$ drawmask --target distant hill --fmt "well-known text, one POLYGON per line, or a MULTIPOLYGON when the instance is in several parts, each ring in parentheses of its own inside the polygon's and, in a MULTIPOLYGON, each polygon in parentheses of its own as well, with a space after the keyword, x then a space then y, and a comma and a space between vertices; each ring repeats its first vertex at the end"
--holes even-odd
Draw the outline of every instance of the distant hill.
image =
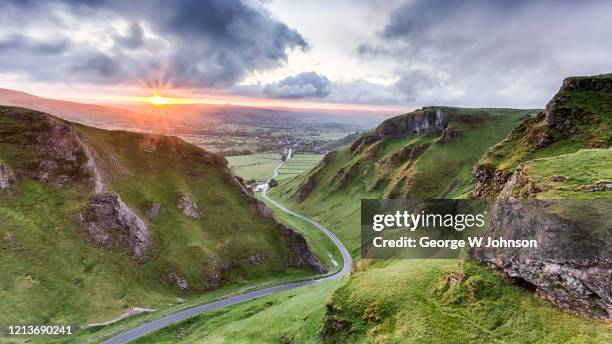
POLYGON ((108 127, 132 127, 136 123, 142 123, 148 125, 152 125, 152 123, 146 123, 140 114, 138 113, 116 107, 87 104, 38 97, 24 92, 6 89, 0 89, 0 104, 2 105, 28 108, 52 114, 59 117, 73 122, 108 127))
POLYGON ((127 105, 117 104, 112 106, 87 104, 38 97, 24 92, 6 89, 0 89, 0 105, 25 107, 49 113, 74 122, 106 128, 137 129, 141 131, 165 132, 174 127, 182 127, 195 128, 209 124, 232 125, 278 128, 303 128, 311 124, 337 123, 344 126, 346 130, 364 130, 384 117, 376 114, 362 114, 336 111, 269 108, 238 106, 233 105, 197 104, 165 105, 162 109, 147 104, 137 105, 127 105))
POLYGON ((22 108, 1 106, 0 112, 0 264, 4 267, 0 273, 0 323, 85 324, 113 319, 132 307, 160 308, 174 303, 177 297, 190 298, 222 287, 233 288, 265 280, 309 276, 326 270, 313 254, 301 235, 273 220, 269 209, 254 199, 229 169, 225 159, 174 137, 98 129, 66 121, 41 112, 22 108))

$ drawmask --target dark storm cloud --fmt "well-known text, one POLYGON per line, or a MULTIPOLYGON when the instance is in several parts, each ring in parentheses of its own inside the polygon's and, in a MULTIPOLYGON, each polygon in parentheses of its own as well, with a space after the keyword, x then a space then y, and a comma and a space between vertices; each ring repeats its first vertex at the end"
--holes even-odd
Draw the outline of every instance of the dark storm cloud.
POLYGON ((8 54, 21 51, 28 52, 32 54, 51 55, 56 54, 60 54, 68 48, 69 44, 68 40, 62 40, 55 42, 38 41, 34 39, 31 39, 21 34, 12 34, 7 37, 0 38, 0 53, 8 54))
POLYGON ((396 65, 398 80, 394 87, 397 93, 421 103, 446 102, 475 105, 541 106, 559 86, 562 79, 568 75, 596 74, 612 72, 612 7, 609 1, 559 1, 537 0, 531 1, 477 0, 464 1, 448 0, 415 0, 406 2, 391 14, 387 24, 379 34, 379 40, 360 45, 356 52, 366 59, 381 58, 396 65))
POLYGON ((71 69, 70 72, 79 74, 80 75, 86 75, 92 81, 101 80, 99 79, 115 80, 122 75, 120 72, 121 68, 120 64, 115 60, 104 54, 96 54, 86 58, 82 61, 76 62, 71 69))
MULTIPOLYGON (((286 61, 288 52, 292 49, 308 49, 308 44, 299 33, 271 16, 259 3, 234 0, 179 0, 170 2, 161 0, 135 1, 103 0, 93 1, 44 1, 0 0, 6 15, 0 14, 0 41, 25 60, 18 64, 6 63, 14 68, 11 72, 18 71, 35 79, 55 74, 64 78, 73 77, 82 81, 91 73, 94 82, 117 83, 117 72, 129 71, 121 81, 130 82, 135 78, 146 79, 149 67, 164 65, 166 73, 173 76, 173 82, 187 86, 221 86, 230 85, 240 80, 250 72, 277 67, 286 61), (84 24, 106 25, 108 29, 100 31, 88 41, 81 40, 70 45, 73 49, 63 56, 57 55, 55 68, 64 68, 72 73, 49 73, 36 67, 40 60, 40 55, 54 47, 27 43, 31 38, 22 35, 23 43, 1 36, 4 32, 21 23, 30 28, 36 33, 54 33, 68 41, 81 34, 82 28, 62 18, 67 17, 84 24), (122 33, 117 31, 116 22, 128 23, 128 31, 122 33), (111 48, 99 45, 106 40, 113 42, 111 48), (88 55, 84 62, 81 55, 88 55)), ((0 71, 5 70, 4 62, 0 56, 0 71)))
POLYGON ((271 97, 280 98, 291 98, 295 99, 300 98, 323 98, 329 95, 331 88, 331 83, 326 77, 313 72, 305 72, 293 76, 289 76, 275 83, 268 84, 263 87, 263 94, 271 97))
POLYGON ((133 21, 130 25, 129 32, 125 35, 117 35, 115 38, 115 43, 122 47, 129 49, 135 49, 143 47, 145 43, 144 33, 142 28, 140 24, 133 21))

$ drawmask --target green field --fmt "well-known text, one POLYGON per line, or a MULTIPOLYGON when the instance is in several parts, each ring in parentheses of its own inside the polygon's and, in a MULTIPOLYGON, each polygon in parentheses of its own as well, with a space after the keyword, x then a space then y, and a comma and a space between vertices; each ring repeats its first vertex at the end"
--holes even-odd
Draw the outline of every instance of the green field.
MULTIPOLYGON (((234 173, 242 178, 246 181, 255 179, 258 182, 266 182, 270 177, 275 167, 281 162, 280 155, 272 153, 260 153, 260 154, 233 156, 226 157, 231 168, 234 173)), ((323 155, 313 154, 296 154, 279 168, 279 174, 276 180, 287 180, 297 176, 310 170, 323 158, 323 155)))
POLYGON ((246 181, 254 179, 258 182, 264 182, 269 179, 274 168, 281 162, 279 154, 269 153, 262 153, 260 154, 233 156, 226 157, 231 168, 234 173, 242 178, 246 181))
POLYGON ((277 180, 285 180, 293 178, 301 174, 311 170, 323 157, 323 155, 311 154, 294 154, 293 157, 283 164, 279 170, 279 174, 277 180))

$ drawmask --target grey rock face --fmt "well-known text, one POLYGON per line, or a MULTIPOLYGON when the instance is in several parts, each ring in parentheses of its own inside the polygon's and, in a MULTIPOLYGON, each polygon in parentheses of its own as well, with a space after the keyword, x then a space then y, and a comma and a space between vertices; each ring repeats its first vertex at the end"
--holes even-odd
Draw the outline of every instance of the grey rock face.
POLYGON ((351 153, 358 153, 368 146, 387 137, 408 137, 426 132, 439 132, 447 128, 449 121, 448 112, 442 108, 429 107, 418 110, 412 113, 388 119, 382 122, 374 131, 364 135, 359 138, 352 143, 350 149, 351 153))
POLYGON ((443 144, 447 143, 451 140, 455 138, 463 136, 461 132, 455 129, 450 128, 446 127, 442 132, 442 137, 440 141, 443 144))
POLYGON ((90 200, 90 206, 80 214, 80 221, 83 227, 88 233, 92 239, 95 245, 100 246, 127 245, 135 257, 141 258, 145 256, 147 250, 151 245, 151 241, 150 234, 147 223, 125 205, 117 193, 112 192, 94 194, 90 200))
POLYGON ((37 147, 42 153, 44 159, 40 161, 35 176, 39 181, 52 184, 60 188, 74 181, 84 178, 89 178, 90 170, 84 161, 86 160, 84 148, 71 125, 50 116, 43 117, 46 128, 39 133, 36 138, 37 147))
POLYGON ((379 138, 383 138, 388 136, 399 137, 406 137, 419 134, 428 131, 441 131, 447 127, 448 123, 448 116, 447 112, 440 108, 428 109, 409 116, 404 116, 387 120, 380 124, 376 129, 376 133, 379 138))
POLYGON ((592 185, 582 188, 587 192, 595 192, 612 191, 612 182, 599 182, 592 185))
POLYGON ((254 265, 259 266, 263 264, 265 260, 265 256, 263 254, 257 253, 247 257, 247 259, 250 263, 254 265))
POLYGON ((177 208, 181 210, 182 214, 191 218, 195 219, 199 219, 203 216, 203 212, 193 199, 189 196, 184 194, 180 194, 178 201, 177 208))
POLYGON ((292 266, 303 267, 310 267, 320 273, 324 273, 328 271, 325 267, 310 250, 306 241, 302 235, 281 224, 277 224, 277 229, 280 235, 288 242, 290 250, 294 253, 293 261, 291 263, 292 266))
POLYGON ((489 235, 506 239, 535 239, 538 243, 538 248, 474 248, 471 253, 479 260, 488 263, 511 277, 534 286, 539 296, 547 300, 560 308, 597 318, 608 319, 612 317, 612 290, 609 285, 612 280, 612 263, 610 259, 609 244, 610 229, 601 224, 601 214, 596 200, 587 204, 566 200, 527 201, 512 198, 513 190, 528 185, 527 176, 519 169, 507 183, 493 207, 491 227, 489 235), (563 215, 565 211, 585 215, 579 220, 572 220, 563 215))
POLYGON ((259 216, 266 218, 272 218, 272 212, 270 208, 268 207, 262 202, 257 201, 257 212, 259 216))
POLYGON ((180 291, 185 292, 183 291, 188 291, 191 287, 187 280, 181 277, 176 273, 175 272, 171 272, 166 275, 166 280, 175 285, 180 291))
POLYGON ((219 257, 215 255, 211 255, 209 258, 208 271, 207 269, 208 274, 207 283, 207 288, 212 289, 217 289, 222 286, 225 281, 227 276, 226 276, 230 268, 230 264, 224 261, 219 257))
POLYGON ((6 164, 0 161, 0 192, 5 192, 10 190, 15 182, 16 182, 16 178, 15 174, 11 168, 6 164))

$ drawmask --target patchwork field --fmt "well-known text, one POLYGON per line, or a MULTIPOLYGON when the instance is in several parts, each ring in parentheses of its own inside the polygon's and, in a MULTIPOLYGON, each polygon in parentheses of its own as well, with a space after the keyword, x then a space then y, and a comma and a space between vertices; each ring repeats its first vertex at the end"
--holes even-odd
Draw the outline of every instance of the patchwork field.
MULTIPOLYGON (((258 182, 265 182, 271 176, 274 169, 281 161, 281 155, 273 153, 260 153, 260 154, 233 156, 226 157, 233 172, 242 178, 246 181, 254 179, 258 182)), ((276 180, 288 180, 310 170, 319 163, 323 156, 319 154, 295 154, 292 158, 285 163, 279 170, 279 174, 276 180)))
POLYGON ((271 153, 262 153, 260 154, 233 156, 226 157, 233 172, 245 180, 249 180, 254 179, 258 182, 265 182, 271 175, 273 170, 280 161, 281 156, 279 154, 271 153))
POLYGON ((317 154, 295 154, 292 158, 285 163, 279 170, 278 180, 285 180, 290 179, 301 174, 311 170, 315 166, 316 166, 323 157, 323 155, 317 154))

